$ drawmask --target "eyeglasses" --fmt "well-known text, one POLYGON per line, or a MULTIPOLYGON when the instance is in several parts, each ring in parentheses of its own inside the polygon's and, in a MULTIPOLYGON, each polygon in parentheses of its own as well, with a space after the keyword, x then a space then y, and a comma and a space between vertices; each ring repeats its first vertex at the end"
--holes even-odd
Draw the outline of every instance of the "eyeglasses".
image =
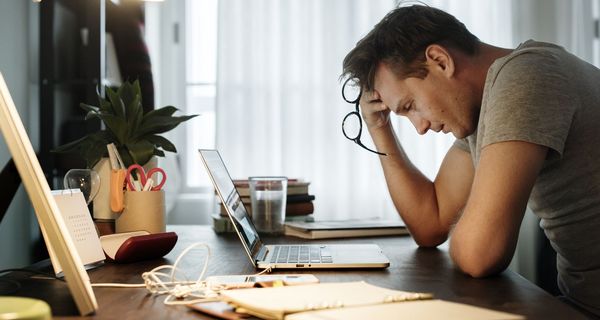
POLYGON ((353 78, 348 78, 344 83, 342 87, 342 98, 348 103, 355 104, 355 111, 351 111, 343 118, 342 127, 342 132, 346 138, 354 142, 361 147, 373 153, 380 155, 387 156, 387 154, 375 151, 365 146, 360 139, 362 132, 362 120, 359 111, 359 103, 362 95, 362 91, 353 78), (349 100, 348 97, 356 96, 354 100, 349 100))

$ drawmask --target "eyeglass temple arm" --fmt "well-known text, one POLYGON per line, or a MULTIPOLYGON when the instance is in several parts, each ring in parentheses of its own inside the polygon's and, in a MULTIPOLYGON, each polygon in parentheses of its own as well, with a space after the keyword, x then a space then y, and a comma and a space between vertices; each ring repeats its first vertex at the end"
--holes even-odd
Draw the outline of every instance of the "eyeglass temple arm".
POLYGON ((364 145, 359 139, 355 139, 355 143, 362 147, 363 148, 373 153, 384 156, 388 156, 387 155, 386 153, 382 153, 371 149, 364 145))

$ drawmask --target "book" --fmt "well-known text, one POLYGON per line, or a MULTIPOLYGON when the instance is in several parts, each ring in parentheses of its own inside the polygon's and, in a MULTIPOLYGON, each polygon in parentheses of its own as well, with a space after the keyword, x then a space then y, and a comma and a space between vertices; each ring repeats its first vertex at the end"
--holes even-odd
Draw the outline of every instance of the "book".
POLYGON ((270 319, 283 319, 287 315, 299 312, 319 309, 334 308, 338 306, 350 307, 355 306, 380 304, 390 300, 408 300, 431 299, 433 295, 424 293, 415 293, 388 289, 372 285, 362 281, 357 282, 309 284, 298 286, 288 286, 264 288, 237 289, 222 291, 221 296, 225 301, 239 308, 243 308, 248 313, 261 318, 270 319))
POLYGON ((285 222, 313 222, 315 221, 314 216, 313 214, 307 214, 309 215, 290 216, 286 216, 285 218, 285 222))
MULTIPOLYGON (((297 195, 308 194, 308 188, 311 182, 294 179, 288 179, 287 190, 287 195, 297 195)), ((234 185, 241 197, 250 197, 250 190, 249 183, 247 179, 233 179, 234 185)))
POLYGON ((299 202, 287 203, 285 212, 286 216, 299 216, 306 215, 314 213, 314 205, 312 201, 310 202, 299 202))
POLYGON ((491 320, 501 320, 524 319, 526 318, 519 315, 487 309, 459 303, 440 300, 420 300, 418 301, 412 301, 380 304, 367 306, 321 310, 295 313, 284 318, 287 320, 349 320, 376 319, 380 320, 417 319, 433 319, 456 320, 470 319, 491 320))
MULTIPOLYGON (((304 194, 293 194, 291 195, 287 195, 286 198, 286 203, 309 202, 315 200, 315 196, 314 195, 304 194)), ((248 196, 240 196, 241 201, 245 203, 250 204, 251 203, 251 199, 250 195, 246 195, 248 196)))
MULTIPOLYGON (((217 213, 211 215, 213 223, 213 229, 217 234, 226 233, 234 233, 235 231, 234 227, 230 220, 228 216, 222 216, 217 213)), ((309 222, 314 221, 314 216, 311 214, 307 215, 299 216, 286 216, 285 222, 289 222, 293 221, 298 222, 309 222)))
POLYGON ((357 282, 306 284, 307 285, 226 290, 221 292, 222 299, 239 310, 264 319, 306 320, 329 319, 475 319, 493 320, 498 319, 525 319, 518 315, 481 308, 458 303, 434 300, 432 294, 411 292, 389 289, 369 284, 363 281, 357 282))
POLYGON ((235 231, 234 227, 229 218, 230 217, 224 216, 219 215, 221 214, 212 214, 211 216, 213 223, 213 227, 214 231, 218 234, 223 233, 231 233, 235 232, 235 231))
POLYGON ((315 196, 314 195, 304 194, 288 194, 286 199, 286 203, 292 203, 305 202, 309 202, 315 200, 315 196))
POLYGON ((409 234, 408 230, 402 221, 396 220, 347 220, 343 221, 336 221, 292 222, 286 222, 284 233, 285 235, 298 237, 306 239, 321 239, 332 238, 355 237, 380 236, 389 235, 405 235, 409 234))
MULTIPOLYGON (((314 213, 314 205, 312 201, 305 202, 286 202, 286 216, 302 216, 314 213)), ((252 212, 251 199, 248 197, 239 197, 249 215, 252 216, 252 212)), ((217 196, 217 202, 219 206, 219 214, 222 216, 227 217, 227 212, 225 208, 217 196)))

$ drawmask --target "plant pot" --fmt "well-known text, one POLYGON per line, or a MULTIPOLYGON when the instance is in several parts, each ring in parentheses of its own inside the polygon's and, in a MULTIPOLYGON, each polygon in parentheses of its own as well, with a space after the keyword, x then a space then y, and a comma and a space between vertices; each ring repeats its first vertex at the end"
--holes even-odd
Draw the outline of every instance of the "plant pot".
POLYGON ((93 201, 93 218, 99 220, 113 220, 118 217, 117 213, 113 212, 110 207, 110 175, 111 169, 110 162, 108 158, 103 158, 92 168, 99 174, 101 183, 99 191, 97 195, 93 201))
MULTIPOLYGON (((113 221, 119 217, 120 213, 112 211, 110 207, 110 178, 111 168, 109 158, 103 158, 92 168, 99 174, 101 182, 99 191, 93 202, 93 218, 97 220, 113 220, 113 221)), ((144 165, 144 170, 148 171, 150 169, 157 166, 158 158, 156 157, 152 157, 149 162, 144 165)))

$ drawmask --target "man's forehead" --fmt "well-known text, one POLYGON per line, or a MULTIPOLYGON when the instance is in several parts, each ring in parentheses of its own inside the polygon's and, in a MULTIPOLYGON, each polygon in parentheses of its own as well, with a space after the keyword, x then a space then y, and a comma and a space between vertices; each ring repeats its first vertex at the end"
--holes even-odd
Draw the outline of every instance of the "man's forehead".
POLYGON ((373 80, 373 89, 380 91, 386 88, 391 84, 396 84, 402 82, 396 75, 388 65, 384 63, 380 63, 376 69, 373 80))
POLYGON ((401 104, 409 100, 409 94, 407 89, 402 80, 397 77, 387 65, 380 63, 376 71, 372 90, 375 96, 382 100, 386 100, 385 102, 392 104, 401 104))

